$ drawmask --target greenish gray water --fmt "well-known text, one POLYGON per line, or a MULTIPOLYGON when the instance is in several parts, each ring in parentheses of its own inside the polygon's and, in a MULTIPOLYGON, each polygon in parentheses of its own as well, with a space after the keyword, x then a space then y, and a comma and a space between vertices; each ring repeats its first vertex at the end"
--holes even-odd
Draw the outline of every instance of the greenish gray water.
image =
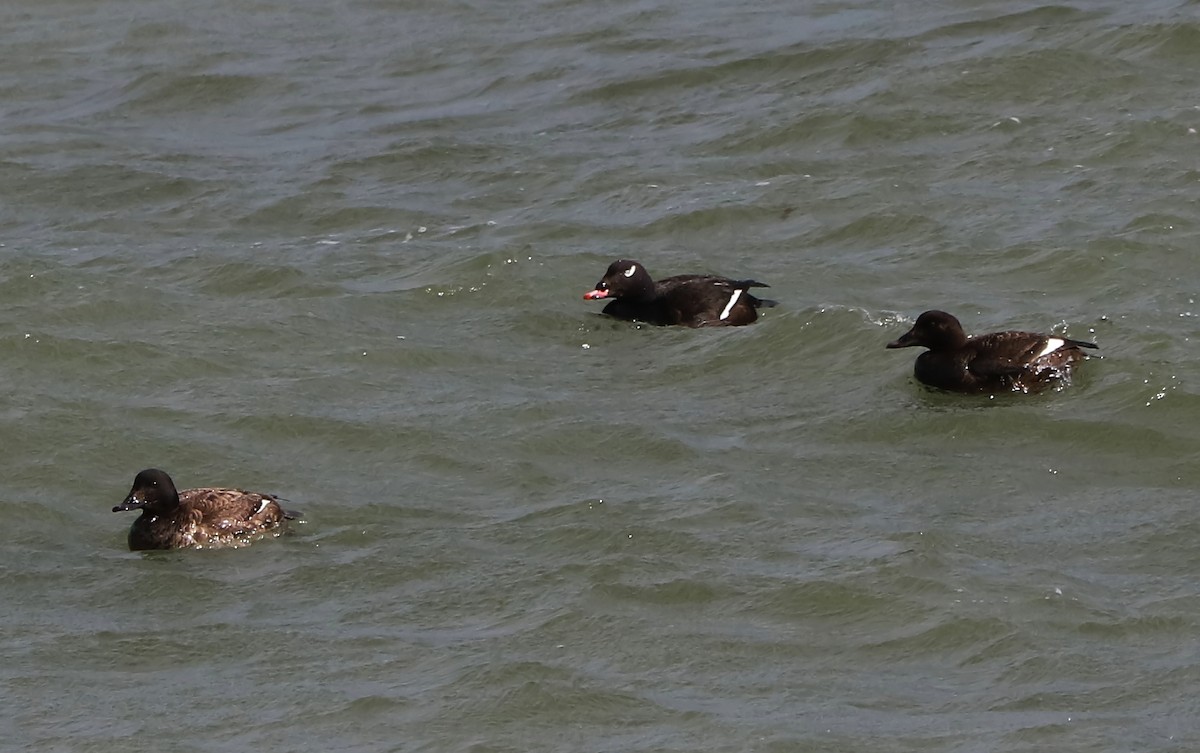
POLYGON ((243 2, 15 1, 0 8, 0 206, 0 439, 3 746, 28 751, 1193 751, 1200 747, 1196 496, 1200 414, 1196 336, 1200 23, 1195 2, 692 3, 243 2), (1101 344, 1067 390, 1034 397, 967 398, 924 391, 910 378, 914 352, 883 350, 924 308, 952 310, 970 330, 1051 329, 1101 344), (146 466, 166 468, 180 485, 236 485, 285 495, 308 519, 294 534, 235 551, 129 554, 124 544, 131 517, 108 512, 146 466), (604 319, 582 295, 618 255, 640 259, 652 273, 714 272, 765 280, 780 303, 752 327, 723 331, 650 330, 604 319))

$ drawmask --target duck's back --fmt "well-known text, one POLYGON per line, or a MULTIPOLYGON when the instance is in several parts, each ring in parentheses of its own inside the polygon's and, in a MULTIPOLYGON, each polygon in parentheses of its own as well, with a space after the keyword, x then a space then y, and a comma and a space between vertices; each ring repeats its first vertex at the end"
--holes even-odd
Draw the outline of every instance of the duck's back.
POLYGON ((1080 347, 1095 348, 1095 344, 1031 332, 1007 331, 971 337, 962 348, 924 352, 917 360, 914 373, 920 381, 939 388, 963 391, 1004 391, 1037 392, 1067 377, 1071 366, 1087 357, 1080 347))
POLYGON ((738 326, 753 323, 757 318, 758 306, 774 304, 759 299, 748 292, 750 287, 768 287, 763 283, 752 280, 734 280, 724 277, 708 275, 678 275, 656 281, 655 286, 657 296, 666 317, 673 320, 665 323, 680 324, 694 327, 715 325, 738 326))

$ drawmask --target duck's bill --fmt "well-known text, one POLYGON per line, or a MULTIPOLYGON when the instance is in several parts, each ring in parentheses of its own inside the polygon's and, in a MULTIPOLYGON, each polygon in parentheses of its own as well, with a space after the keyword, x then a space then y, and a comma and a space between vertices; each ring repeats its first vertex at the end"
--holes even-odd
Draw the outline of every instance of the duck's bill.
POLYGON ((590 300, 603 299, 608 297, 608 291, 596 289, 584 294, 583 299, 590 300))
POLYGON ((145 503, 130 496, 125 499, 122 503, 112 508, 112 512, 119 512, 140 509, 145 506, 145 503))

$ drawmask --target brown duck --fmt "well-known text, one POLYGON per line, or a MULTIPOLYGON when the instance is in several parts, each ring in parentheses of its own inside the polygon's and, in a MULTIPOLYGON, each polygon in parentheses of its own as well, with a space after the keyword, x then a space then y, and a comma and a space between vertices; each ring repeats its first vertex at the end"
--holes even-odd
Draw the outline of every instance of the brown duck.
POLYGON ((1008 331, 968 337, 955 317, 943 311, 931 310, 922 313, 909 331, 885 347, 892 348, 922 346, 929 349, 916 358, 914 373, 918 380, 933 387, 962 392, 1036 392, 1068 378, 1073 364, 1087 358, 1082 348, 1098 348, 1094 343, 1032 332, 1008 331))
POLYGON ((278 498, 272 495, 225 488, 194 488, 178 492, 170 476, 162 470, 148 469, 138 473, 129 494, 121 504, 113 507, 113 512, 141 509, 141 514, 134 522, 127 537, 130 550, 193 548, 215 548, 244 546, 281 526, 285 520, 296 519, 299 515, 281 508, 278 498))

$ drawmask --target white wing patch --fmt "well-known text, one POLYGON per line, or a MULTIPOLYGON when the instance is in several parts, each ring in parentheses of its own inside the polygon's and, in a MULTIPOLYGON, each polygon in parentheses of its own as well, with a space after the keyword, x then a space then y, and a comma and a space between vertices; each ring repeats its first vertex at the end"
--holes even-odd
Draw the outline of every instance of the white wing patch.
POLYGON ((727 319, 732 310, 740 298, 743 292, 741 289, 736 289, 731 296, 729 301, 721 313, 718 319, 723 320, 727 319))
POLYGON ((257 515, 261 513, 268 507, 270 500, 265 498, 260 501, 260 504, 254 515, 257 515))
POLYGON ((622 274, 627 278, 632 277, 637 271, 637 264, 631 265, 629 269, 622 274))
POLYGON ((1045 346, 1042 351, 1037 354, 1034 358, 1036 359, 1047 355, 1055 351, 1065 345, 1065 341, 1063 339, 1051 337, 1047 341, 1045 346))

